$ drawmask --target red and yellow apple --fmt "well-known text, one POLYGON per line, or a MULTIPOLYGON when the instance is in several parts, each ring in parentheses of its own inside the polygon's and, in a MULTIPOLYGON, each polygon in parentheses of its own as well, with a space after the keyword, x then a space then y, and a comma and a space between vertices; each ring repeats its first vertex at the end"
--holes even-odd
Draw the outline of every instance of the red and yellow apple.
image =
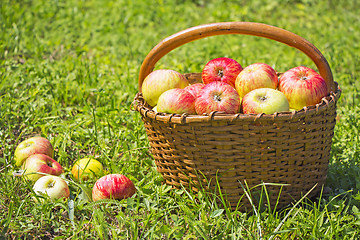
POLYGON ((83 158, 77 161, 76 161, 72 168, 71 172, 75 180, 80 181, 78 180, 84 181, 97 178, 98 177, 102 176, 104 169, 103 170, 103 165, 97 160, 90 158, 83 158))
POLYGON ((226 83, 218 81, 213 81, 213 82, 206 84, 200 91, 195 101, 195 109, 197 114, 201 115, 205 113, 210 113, 214 111, 217 111, 225 113, 233 114, 238 113, 240 108, 241 100, 236 90, 230 85, 226 83))
POLYGON ((158 103, 156 107, 158 112, 171 113, 184 114, 182 113, 191 114, 196 114, 195 109, 195 97, 189 92, 184 89, 176 88, 165 91, 163 94, 161 94, 158 100, 158 103))
POLYGON ((184 90, 186 90, 192 94, 195 98, 199 95, 197 94, 201 91, 200 90, 206 85, 202 83, 196 83, 191 85, 190 85, 184 88, 184 90))
POLYGON ((156 106, 158 101, 159 96, 164 92, 170 89, 176 88, 180 88, 182 89, 189 85, 189 81, 183 75, 178 72, 173 70, 164 69, 160 69, 150 73, 144 80, 142 84, 142 92, 144 100, 152 107, 156 106))
POLYGON ((234 87, 236 78, 243 68, 242 67, 236 60, 230 58, 224 57, 219 57, 221 58, 216 58, 209 61, 205 66, 202 71, 202 80, 204 84, 207 84, 214 81, 218 81, 223 82, 229 84, 234 87))
POLYGON ((241 112, 245 114, 260 114, 258 113, 272 114, 276 112, 289 111, 289 104, 287 99, 285 95, 281 92, 275 89, 269 88, 259 88, 251 91, 244 96, 242 100, 241 108, 241 112))
POLYGON ((30 155, 37 154, 44 154, 50 156, 48 157, 53 157, 53 147, 49 140, 45 138, 37 136, 36 137, 32 137, 23 141, 16 147, 14 155, 15 163, 16 166, 20 167, 23 163, 30 155))
POLYGON ((236 79, 235 83, 235 87, 240 97, 244 97, 249 91, 259 88, 271 88, 276 89, 278 85, 278 77, 276 71, 270 66, 264 63, 254 63, 244 68, 239 74, 236 79))
MULTIPOLYGON (((34 192, 38 195, 46 194, 44 195, 46 195, 52 200, 64 198, 68 198, 70 195, 70 191, 68 185, 65 181, 65 180, 60 177, 56 176, 47 175, 38 179, 34 184, 33 187, 34 192)), ((34 200, 37 201, 37 197, 34 197, 34 200)))
POLYGON ((104 199, 116 199, 121 200, 130 197, 135 194, 136 190, 134 185, 132 181, 127 177, 121 174, 109 174, 104 176, 97 180, 93 187, 92 196, 93 201, 96 201, 104 199))
POLYGON ((22 167, 24 178, 35 182, 46 174, 55 175, 57 176, 63 173, 63 169, 61 165, 56 161, 50 157, 44 154, 35 154, 28 157, 23 164, 22 167), (40 174, 43 173, 45 174, 40 174))
POLYGON ((300 66, 291 69, 282 74, 279 80, 279 90, 284 93, 287 98, 291 109, 299 110, 306 106, 315 105, 321 102, 321 99, 329 94, 329 88, 326 82, 321 75, 312 69, 304 66, 300 66))

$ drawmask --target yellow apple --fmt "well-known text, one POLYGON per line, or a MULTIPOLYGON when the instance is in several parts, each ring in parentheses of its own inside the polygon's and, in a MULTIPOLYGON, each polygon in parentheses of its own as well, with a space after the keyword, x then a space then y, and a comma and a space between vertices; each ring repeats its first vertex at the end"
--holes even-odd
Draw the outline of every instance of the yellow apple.
POLYGON ((79 160, 73 165, 72 170, 71 172, 74 178, 78 181, 84 181, 89 180, 102 176, 104 171, 103 166, 99 161, 91 158, 84 158, 79 160))
POLYGON ((23 141, 16 147, 14 155, 15 163, 16 166, 20 167, 26 159, 30 156, 34 154, 44 154, 50 157, 53 157, 53 147, 49 140, 45 138, 38 136, 34 137, 32 137, 23 141))

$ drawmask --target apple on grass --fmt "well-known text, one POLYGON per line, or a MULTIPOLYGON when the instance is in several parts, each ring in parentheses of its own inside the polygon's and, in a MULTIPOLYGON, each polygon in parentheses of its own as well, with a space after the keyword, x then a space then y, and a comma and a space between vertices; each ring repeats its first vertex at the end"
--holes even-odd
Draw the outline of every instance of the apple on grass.
POLYGON ((243 69, 241 65, 235 60, 230 58, 222 57, 220 58, 216 58, 211 60, 207 63, 203 69, 202 74, 202 80, 204 84, 207 84, 214 81, 218 81, 223 82, 229 84, 234 87, 236 78, 238 75, 243 69))
POLYGON ((15 161, 15 165, 19 167, 22 165, 26 158, 27 159, 30 155, 37 154, 44 154, 50 156, 48 157, 53 157, 53 147, 49 140, 45 138, 37 136, 38 137, 32 137, 23 141, 16 147, 14 155, 15 161))
POLYGON ((239 74, 236 79, 235 83, 235 87, 240 97, 244 97, 249 91, 259 88, 271 88, 276 89, 278 85, 278 77, 276 71, 270 66, 264 63, 254 63, 244 68, 239 74))
POLYGON ((185 77, 185 76, 176 71, 172 70, 164 69, 160 69, 150 73, 144 80, 142 84, 142 94, 144 99, 149 105, 153 107, 157 105, 158 99, 161 94, 166 91, 170 89, 176 88, 180 88, 182 89, 189 85, 189 81, 185 77))
POLYGON ((184 88, 184 90, 188 91, 189 92, 196 98, 199 95, 197 94, 201 91, 200 90, 206 85, 202 83, 196 83, 191 85, 190 85, 184 88))
POLYGON ((205 113, 210 113, 214 111, 225 112, 223 113, 233 114, 238 113, 240 108, 241 100, 236 90, 230 85, 223 82, 215 81, 205 85, 200 91, 195 101, 195 109, 197 114, 201 115, 205 113))
POLYGON ((34 182, 45 175, 46 174, 55 175, 57 176, 62 174, 63 173, 63 169, 61 165, 56 161, 50 157, 44 154, 35 154, 28 157, 23 164, 22 167, 24 178, 30 180, 34 182), (40 173, 45 173, 43 174, 40 173))
POLYGON ((104 199, 116 199, 121 200, 130 197, 135 194, 136 190, 134 185, 132 181, 124 175, 120 174, 109 174, 104 176, 97 180, 93 187, 92 196, 93 201, 96 201, 104 199))
MULTIPOLYGON (((55 199, 68 198, 70 195, 70 191, 68 185, 65 181, 65 180, 60 177, 56 176, 48 175, 38 179, 33 186, 33 188, 34 192, 38 195, 47 195, 50 199, 55 200, 55 199)), ((37 197, 34 197, 34 200, 37 201, 37 197)))
POLYGON ((268 114, 272 114, 276 112, 289 111, 289 104, 287 99, 285 95, 281 92, 275 89, 269 88, 260 88, 252 90, 243 97, 241 107, 241 111, 245 114, 258 114, 263 113, 268 114))
POLYGON ((329 94, 329 87, 323 77, 314 70, 310 68, 304 66, 300 66, 291 69, 282 74, 279 80, 279 90, 284 93, 287 98, 291 109, 299 110, 306 106, 315 105, 321 102, 321 99, 329 94))
POLYGON ((196 114, 195 109, 195 97, 189 92, 184 89, 174 88, 176 89, 171 89, 166 91, 162 94, 160 96, 158 100, 158 103, 156 107, 158 112, 184 114, 182 113, 191 114, 196 114))
POLYGON ((103 174, 104 168, 103 170, 103 165, 97 160, 90 158, 83 158, 74 163, 71 172, 74 178, 78 181, 80 180, 83 181, 94 179, 101 176, 103 174))

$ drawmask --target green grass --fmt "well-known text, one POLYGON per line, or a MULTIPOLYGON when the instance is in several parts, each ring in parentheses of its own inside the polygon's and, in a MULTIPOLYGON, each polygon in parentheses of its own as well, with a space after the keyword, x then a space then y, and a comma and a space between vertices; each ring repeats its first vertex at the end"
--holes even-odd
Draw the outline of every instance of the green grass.
MULTIPOLYGON (((327 1, 289 0, 226 1, 176 0, 139 1, 124 0, 116 1, 2 0, 0 8, 0 238, 17 239, 39 239, 245 239, 359 239, 360 227, 360 139, 359 135, 360 123, 360 30, 359 3, 354 0, 327 1), (338 105, 338 120, 336 125, 325 193, 312 201, 305 199, 295 206, 276 211, 272 209, 246 213, 231 210, 215 201, 214 197, 170 188, 163 184, 149 152, 149 144, 139 114, 132 109, 131 104, 136 93, 138 72, 143 60, 151 48, 167 36, 189 27, 206 23, 223 21, 246 21, 261 22, 287 29, 307 39, 316 45, 328 60, 336 80, 344 91, 338 105), (126 200, 91 203, 80 193, 82 188, 93 183, 78 185, 70 179, 72 195, 70 201, 38 204, 33 201, 32 184, 12 175, 15 170, 13 154, 17 143, 32 135, 41 135, 49 139, 55 147, 55 157, 65 169, 67 179, 73 162, 83 157, 94 156, 104 164, 108 172, 125 174, 132 179, 138 190, 134 197, 126 200)), ((248 36, 227 35, 208 38, 187 44, 171 52, 158 62, 156 68, 169 68, 182 72, 200 72, 205 63, 212 58, 226 56, 236 59, 244 66, 256 62, 266 62, 281 72, 301 64, 314 67, 313 63, 302 53, 274 41, 248 36)))

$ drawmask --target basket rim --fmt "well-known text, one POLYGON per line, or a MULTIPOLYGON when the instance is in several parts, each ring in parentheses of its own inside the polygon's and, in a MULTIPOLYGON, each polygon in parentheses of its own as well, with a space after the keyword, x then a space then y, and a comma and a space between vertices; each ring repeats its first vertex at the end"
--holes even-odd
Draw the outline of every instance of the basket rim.
POLYGON ((330 94, 322 98, 321 102, 315 105, 307 106, 300 110, 283 112, 278 112, 271 114, 266 114, 262 113, 258 114, 242 114, 244 113, 228 114, 224 113, 215 111, 208 114, 199 115, 177 114, 175 113, 171 114, 159 112, 155 112, 145 101, 142 96, 141 92, 137 93, 132 104, 137 111, 141 113, 142 116, 158 121, 168 123, 185 124, 190 123, 194 123, 216 121, 231 121, 229 122, 238 121, 256 121, 267 120, 265 121, 274 120, 272 121, 281 120, 291 120, 295 118, 302 117, 310 114, 314 112, 319 112, 326 111, 330 105, 335 104, 339 99, 341 95, 341 89, 336 81, 335 83, 336 87, 336 92, 330 92, 330 94))

